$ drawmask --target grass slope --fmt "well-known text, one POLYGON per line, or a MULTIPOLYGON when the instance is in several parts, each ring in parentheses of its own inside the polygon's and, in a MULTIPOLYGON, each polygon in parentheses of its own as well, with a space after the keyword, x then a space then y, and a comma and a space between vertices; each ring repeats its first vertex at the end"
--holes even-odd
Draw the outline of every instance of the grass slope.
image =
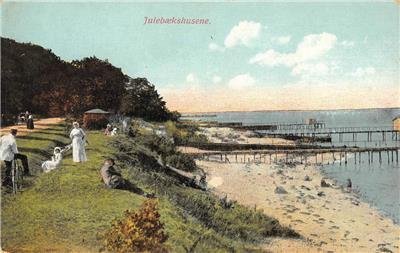
MULTIPOLYGON (((101 132, 88 132, 88 140, 90 144, 87 148, 88 162, 81 164, 73 163, 69 152, 65 157, 61 168, 46 174, 38 173, 37 177, 29 181, 26 190, 14 196, 3 192, 2 199, 2 248, 11 252, 98 252, 102 250, 102 233, 109 228, 113 219, 122 217, 124 209, 137 209, 143 201, 144 197, 125 191, 104 189, 98 173, 100 167, 105 157, 112 156, 115 151, 108 143, 108 139, 101 132)), ((204 226, 196 219, 185 213, 180 209, 163 197, 159 199, 161 219, 165 224, 165 229, 169 237, 167 245, 172 252, 185 252, 184 246, 189 247, 203 234, 207 241, 196 246, 196 252, 208 252, 251 251, 252 246, 231 240, 204 226)), ((36 132, 24 137, 17 138, 17 142, 21 152, 28 155, 31 167, 37 171, 41 161, 48 159, 54 146, 68 144, 66 128, 62 125, 57 125, 49 129, 36 132)))

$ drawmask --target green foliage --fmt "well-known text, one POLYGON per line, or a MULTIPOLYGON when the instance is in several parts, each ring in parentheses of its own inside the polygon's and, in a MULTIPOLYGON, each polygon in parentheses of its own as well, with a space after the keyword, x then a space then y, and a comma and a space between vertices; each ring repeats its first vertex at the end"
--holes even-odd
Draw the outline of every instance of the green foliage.
POLYGON ((157 209, 157 202, 154 200, 148 200, 143 203, 141 207, 137 212, 129 210, 125 211, 124 219, 120 220, 114 221, 110 230, 105 233, 105 242, 107 249, 113 252, 124 253, 149 251, 154 252, 168 252, 163 244, 168 238, 164 231, 164 225, 160 220, 160 215, 157 209))
POLYGON ((170 119, 177 120, 180 115, 176 112, 171 113, 166 107, 166 104, 156 90, 154 85, 149 82, 146 78, 136 78, 134 79, 130 78, 127 87, 127 91, 122 99, 121 106, 121 112, 126 115, 135 117, 139 117, 149 121, 164 121, 170 119))
POLYGON ((11 39, 1 38, 2 45, 1 100, 2 113, 12 115, 28 110, 36 114, 56 116, 71 114, 75 117, 81 115, 84 111, 95 108, 117 112, 121 111, 128 116, 134 116, 156 121, 178 120, 181 115, 177 112, 170 112, 166 107, 165 103, 153 85, 144 78, 131 79, 120 70, 106 60, 101 60, 95 57, 87 57, 80 60, 75 60, 70 63, 63 61, 49 50, 29 43, 18 43, 11 39))
MULTIPOLYGON (((133 168, 131 163, 125 163, 129 171, 132 178, 139 178, 145 185, 157 185, 157 193, 164 195, 177 206, 183 209, 185 212, 199 220, 205 227, 212 229, 223 235, 235 240, 239 239, 248 242, 259 242, 268 236, 277 236, 300 237, 296 232, 280 225, 277 220, 267 216, 261 211, 256 211, 224 199, 221 200, 209 193, 200 191, 183 186, 174 178, 167 175, 161 170, 152 170, 145 173, 140 170, 136 170, 137 167, 144 167, 139 161, 133 168)), ((144 137, 137 137, 135 138, 119 138, 117 146, 119 150, 119 155, 125 157, 124 161, 129 161, 132 156, 137 152, 132 146, 131 142, 136 142, 138 146, 136 148, 145 146, 153 151, 147 159, 156 159, 159 151, 158 145, 151 144, 150 147, 148 142, 138 142, 134 141, 144 137)), ((174 159, 175 155, 171 155, 166 159, 174 159)))
POLYGON ((28 43, 18 43, 13 40, 1 38, 1 63, 2 67, 1 72, 1 103, 2 113, 9 114, 16 114, 22 111, 30 110, 39 113, 44 109, 51 109, 51 106, 46 101, 42 101, 43 107, 39 108, 35 105, 35 101, 38 101, 38 97, 42 92, 47 91, 49 96, 53 96, 53 86, 57 85, 66 87, 67 83, 65 77, 69 75, 72 68, 69 67, 68 64, 62 61, 50 51, 39 46, 28 43))
POLYGON ((197 131, 199 130, 197 126, 193 125, 182 124, 175 122, 171 121, 167 121, 165 124, 166 130, 169 136, 173 138, 176 145, 184 145, 188 143, 196 143, 200 142, 203 143, 207 143, 208 141, 206 136, 201 134, 198 134, 197 131))
POLYGON ((125 84, 129 78, 122 73, 121 69, 114 66, 106 60, 101 60, 95 57, 86 57, 85 59, 72 61, 72 65, 76 70, 75 78, 79 79, 77 84, 74 88, 74 94, 79 95, 70 99, 71 108, 68 111, 81 113, 89 109, 100 108, 105 110, 118 111, 120 106, 120 98, 125 94, 125 84))
POLYGON ((177 153, 170 155, 166 158, 166 162, 171 166, 181 170, 188 171, 195 171, 197 167, 195 162, 192 158, 187 155, 180 152, 177 152, 177 153))
POLYGON ((207 227, 216 230, 216 231, 233 239, 237 239, 252 242, 262 241, 264 237, 273 236, 299 237, 299 235, 293 230, 281 226, 277 220, 267 216, 261 211, 255 211, 237 204, 227 206, 215 197, 209 194, 191 190, 181 191, 183 190, 175 190, 169 197, 179 206, 185 209, 188 213, 197 218, 207 227))

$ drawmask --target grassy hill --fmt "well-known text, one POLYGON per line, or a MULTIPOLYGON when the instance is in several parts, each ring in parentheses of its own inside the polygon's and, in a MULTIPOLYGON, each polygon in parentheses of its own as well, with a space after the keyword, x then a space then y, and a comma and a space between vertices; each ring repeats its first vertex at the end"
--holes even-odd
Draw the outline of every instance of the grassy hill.
POLYGON ((118 140, 104 136, 100 131, 88 131, 88 140, 87 153, 89 161, 82 164, 73 163, 69 152, 65 157, 61 168, 46 174, 39 172, 40 162, 49 158, 54 146, 68 144, 66 125, 55 125, 49 129, 39 131, 17 138, 20 151, 28 155, 31 167, 35 170, 36 177, 28 179, 25 190, 15 196, 2 191, 2 248, 11 252, 97 252, 105 251, 103 233, 110 228, 112 220, 122 217, 125 209, 137 210, 146 197, 128 191, 107 189, 103 185, 99 175, 99 170, 105 157, 119 158, 125 154, 125 161, 117 160, 117 165, 122 169, 124 176, 147 192, 156 191, 162 221, 165 225, 165 230, 169 237, 166 243, 167 248, 172 252, 186 252, 185 247, 189 248, 198 240, 193 252, 256 252, 258 243, 267 236, 299 236, 294 232, 280 226, 278 222, 258 212, 238 205, 233 208, 225 208, 216 197, 209 193, 184 186, 158 168, 147 167, 139 158, 145 155, 156 160, 157 153, 141 141, 122 136, 118 140))

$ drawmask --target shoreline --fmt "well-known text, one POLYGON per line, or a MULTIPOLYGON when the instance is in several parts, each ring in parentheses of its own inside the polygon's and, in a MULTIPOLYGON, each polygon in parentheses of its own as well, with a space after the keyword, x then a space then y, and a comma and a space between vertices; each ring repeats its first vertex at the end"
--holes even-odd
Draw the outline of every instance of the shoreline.
MULTIPOLYGON (((378 212, 383 216, 389 219, 396 225, 400 226, 400 218, 398 217, 393 216, 393 214, 390 214, 389 211, 385 210, 381 207, 376 204, 366 196, 360 192, 360 191, 353 188, 350 193, 355 197, 361 201, 367 204, 378 212)), ((323 166, 318 166, 321 168, 318 168, 322 176, 328 178, 337 184, 340 184, 339 180, 333 176, 328 174, 324 169, 323 166)), ((335 160, 331 164, 327 164, 327 166, 332 166, 336 165, 337 166, 339 162, 339 160, 335 160)), ((348 154, 348 159, 352 157, 348 154)), ((342 158, 342 162, 343 164, 343 160, 342 158)))
POLYGON ((347 192, 332 179, 325 180, 333 187, 320 187, 320 180, 327 177, 317 166, 310 166, 298 164, 292 167, 279 164, 251 163, 223 163, 211 161, 203 161, 197 160, 196 162, 207 174, 208 182, 213 192, 221 197, 225 196, 240 203, 250 207, 263 209, 266 214, 275 218, 281 223, 298 231, 307 240, 302 242, 284 239, 275 239, 265 247, 276 252, 285 252, 285 250, 295 249, 299 252, 317 252, 321 251, 354 252, 388 249, 393 252, 399 252, 399 243, 400 227, 392 220, 381 213, 379 209, 367 203, 353 192, 347 192), (283 187, 286 193, 282 194, 275 193, 276 187, 283 187), (311 177, 311 181, 304 181, 305 176, 311 177))

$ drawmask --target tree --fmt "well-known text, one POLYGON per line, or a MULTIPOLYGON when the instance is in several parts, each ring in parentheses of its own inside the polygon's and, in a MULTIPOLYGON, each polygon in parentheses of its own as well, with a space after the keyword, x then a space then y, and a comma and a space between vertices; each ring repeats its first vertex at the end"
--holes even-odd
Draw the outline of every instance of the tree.
POLYGON ((121 99, 126 91, 125 90, 125 85, 128 79, 122 72, 121 69, 115 67, 106 60, 100 60, 95 57, 88 57, 90 58, 85 58, 79 61, 73 61, 72 64, 76 69, 75 84, 72 90, 72 95, 70 102, 70 110, 76 113, 81 113, 89 109, 99 108, 116 112, 119 111, 121 99))
POLYGON ((156 90, 154 85, 149 82, 146 78, 138 78, 132 79, 132 77, 126 87, 127 91, 125 95, 122 100, 121 107, 121 112, 126 115, 131 116, 138 117, 142 118, 146 120, 159 121, 163 121, 168 120, 171 115, 167 108, 166 109, 166 104, 156 90))
POLYGON ((45 116, 61 116, 71 114, 77 117, 82 116, 83 112, 90 109, 97 108, 114 112, 121 112, 129 116, 134 116, 156 121, 177 120, 180 115, 176 112, 169 112, 164 101, 153 85, 148 82, 146 78, 131 79, 123 73, 120 68, 114 66, 106 60, 100 60, 94 56, 72 61, 71 63, 63 61, 48 49, 29 43, 19 43, 11 39, 1 38, 1 51, 2 55, 1 62, 1 106, 3 114, 16 115, 20 112, 28 110, 36 114, 41 114, 45 116))

